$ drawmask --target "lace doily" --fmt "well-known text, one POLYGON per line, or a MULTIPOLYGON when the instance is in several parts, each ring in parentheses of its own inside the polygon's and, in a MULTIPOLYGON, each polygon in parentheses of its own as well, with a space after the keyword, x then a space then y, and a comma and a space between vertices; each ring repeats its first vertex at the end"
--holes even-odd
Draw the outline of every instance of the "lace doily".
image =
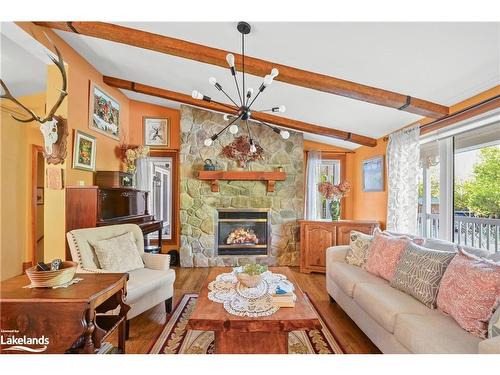
POLYGON ((262 274, 262 282, 254 288, 248 288, 238 281, 235 272, 219 274, 208 286, 209 291, 208 298, 212 301, 223 304, 225 310, 231 314, 239 316, 255 317, 268 316, 278 311, 279 307, 274 305, 271 293, 276 290, 276 286, 285 284, 294 290, 293 284, 287 280, 286 276, 267 271, 262 274))

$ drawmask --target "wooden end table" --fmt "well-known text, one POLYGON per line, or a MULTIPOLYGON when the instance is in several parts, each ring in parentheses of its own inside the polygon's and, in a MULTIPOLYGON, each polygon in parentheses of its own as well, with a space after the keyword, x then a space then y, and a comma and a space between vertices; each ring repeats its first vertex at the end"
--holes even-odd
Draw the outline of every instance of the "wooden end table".
POLYGON ((285 275, 289 281, 294 284, 297 300, 294 308, 280 308, 277 312, 270 316, 253 318, 249 317, 241 317, 230 314, 225 310, 222 304, 208 300, 208 284, 216 278, 221 273, 230 272, 231 268, 218 268, 211 270, 201 290, 194 310, 188 321, 187 328, 193 330, 215 331, 215 351, 219 354, 288 354, 288 332, 296 330, 307 330, 320 329, 321 325, 319 319, 300 289, 292 273, 288 267, 271 267, 270 271, 285 275))
MULTIPOLYGON (((15 277, 0 283, 0 311, 1 315, 0 326, 4 339, 10 335, 14 337, 29 337, 38 338, 43 336, 49 340, 47 347, 42 353, 81 353, 92 354, 97 352, 104 340, 108 338, 112 332, 118 329, 119 342, 118 349, 125 354, 125 331, 126 315, 130 308, 124 301, 128 273, 89 273, 74 275, 83 280, 66 288, 22 288, 30 283, 29 278, 25 275, 15 277), (120 311, 118 315, 95 315, 116 309, 120 305, 120 311)), ((21 351, 10 351, 5 349, 12 345, 1 345, 0 349, 1 353, 28 353, 21 351)), ((44 345, 32 345, 39 348, 44 345)))

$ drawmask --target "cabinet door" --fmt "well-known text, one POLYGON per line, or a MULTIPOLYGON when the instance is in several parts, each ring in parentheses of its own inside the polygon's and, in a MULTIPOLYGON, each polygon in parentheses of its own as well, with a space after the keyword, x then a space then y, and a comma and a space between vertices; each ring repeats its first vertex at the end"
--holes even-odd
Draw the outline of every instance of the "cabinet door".
POLYGON ((306 259, 306 265, 314 267, 326 267, 326 258, 325 254, 327 248, 336 244, 336 234, 335 227, 318 224, 313 224, 309 225, 306 225, 304 233, 305 235, 305 243, 306 247, 305 251, 306 259))
POLYGON ((338 229, 337 238, 338 238, 337 245, 349 245, 350 241, 350 234, 351 230, 353 230, 372 235, 374 228, 374 224, 357 224, 353 223, 351 224, 339 225, 337 231, 338 229))

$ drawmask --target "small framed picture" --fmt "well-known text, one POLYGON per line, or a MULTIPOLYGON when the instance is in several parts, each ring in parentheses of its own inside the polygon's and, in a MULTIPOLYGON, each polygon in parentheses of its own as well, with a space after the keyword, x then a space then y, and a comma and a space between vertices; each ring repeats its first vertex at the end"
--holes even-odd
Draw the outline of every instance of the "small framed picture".
POLYGON ((73 159, 73 168, 78 169, 90 171, 95 171, 96 155, 96 138, 78 130, 75 130, 74 142, 73 159))
POLYGON ((167 148, 170 146, 169 127, 169 118, 159 118, 143 117, 144 139, 144 145, 157 148, 167 148))
POLYGON ((36 190, 36 201, 37 205, 43 205, 44 203, 44 188, 38 187, 36 190))
POLYGON ((363 179, 362 181, 363 185, 362 187, 364 192, 379 192, 384 191, 384 156, 378 156, 373 158, 365 160, 364 159, 362 167, 363 169, 363 179))
POLYGON ((89 113, 89 128, 119 141, 120 137, 120 105, 118 101, 105 92, 98 86, 94 83, 90 81, 89 113))

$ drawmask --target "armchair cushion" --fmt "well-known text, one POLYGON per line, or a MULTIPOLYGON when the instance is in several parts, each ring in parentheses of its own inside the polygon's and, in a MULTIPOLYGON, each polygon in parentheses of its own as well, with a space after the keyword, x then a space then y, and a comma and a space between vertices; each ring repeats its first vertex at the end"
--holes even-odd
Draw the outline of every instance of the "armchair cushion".
POLYGON ((137 248, 133 234, 129 232, 126 233, 109 239, 89 242, 93 246, 102 269, 110 271, 121 272, 126 272, 145 267, 137 248))
POLYGON ((155 270, 168 270, 170 266, 170 255, 166 254, 159 254, 143 253, 143 257, 142 258, 145 264, 146 268, 152 269, 155 270))

